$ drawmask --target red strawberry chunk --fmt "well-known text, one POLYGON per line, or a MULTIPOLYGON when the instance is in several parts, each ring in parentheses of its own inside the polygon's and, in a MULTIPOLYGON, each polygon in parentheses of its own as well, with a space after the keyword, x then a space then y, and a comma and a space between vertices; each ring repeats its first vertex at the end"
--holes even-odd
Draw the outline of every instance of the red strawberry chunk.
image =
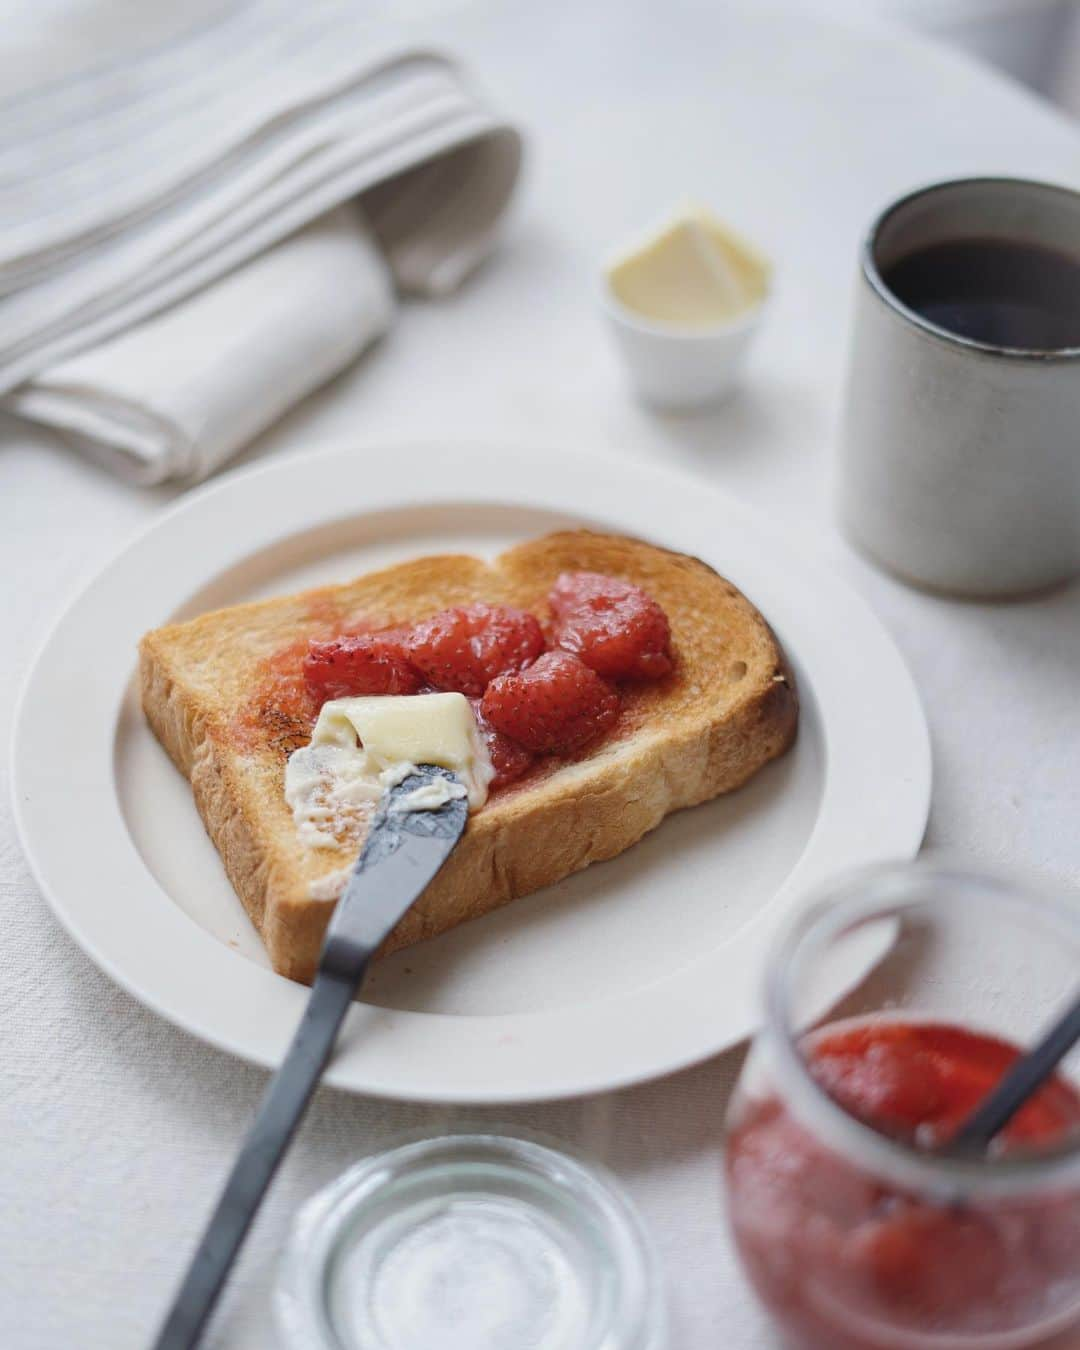
POLYGON ((491 790, 496 790, 522 777, 534 763, 535 756, 531 752, 496 729, 488 720, 483 712, 480 698, 470 699, 479 729, 485 743, 495 773, 491 785, 491 790))
POLYGON ((421 675, 411 663, 400 631, 389 630, 384 633, 342 636, 328 641, 311 641, 303 665, 305 682, 320 704, 332 698, 364 695, 409 695, 417 693, 424 684, 421 675))
POLYGON ((503 674, 492 681, 483 697, 482 712, 495 729, 535 753, 570 753, 582 747, 610 726, 618 716, 619 700, 617 693, 577 657, 565 651, 549 651, 522 672, 503 674))
POLYGON ((644 591, 629 583, 593 572, 561 573, 548 597, 553 616, 553 639, 556 646, 573 653, 590 668, 608 678, 658 679, 672 670, 669 622, 661 606, 644 591))
POLYGON ((505 672, 522 670, 543 651, 544 642, 539 623, 533 615, 521 610, 479 603, 468 606, 448 609, 414 625, 409 634, 408 647, 410 660, 437 689, 461 692, 469 696, 481 696, 492 679, 505 672))

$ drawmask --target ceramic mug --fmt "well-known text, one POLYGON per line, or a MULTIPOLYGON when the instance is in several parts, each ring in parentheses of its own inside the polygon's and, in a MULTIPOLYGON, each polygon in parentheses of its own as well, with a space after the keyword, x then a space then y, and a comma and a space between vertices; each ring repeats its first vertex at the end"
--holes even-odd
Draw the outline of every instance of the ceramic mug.
POLYGON ((1038 245, 1080 262, 1080 193, 1042 183, 1000 178, 949 181, 916 191, 888 207, 874 224, 863 246, 837 480, 840 522, 856 544, 906 580, 946 592, 974 596, 1014 596, 1080 575, 1080 346, 1046 350, 1000 346, 955 334, 906 306, 882 279, 899 260, 936 243, 974 239, 1038 245))

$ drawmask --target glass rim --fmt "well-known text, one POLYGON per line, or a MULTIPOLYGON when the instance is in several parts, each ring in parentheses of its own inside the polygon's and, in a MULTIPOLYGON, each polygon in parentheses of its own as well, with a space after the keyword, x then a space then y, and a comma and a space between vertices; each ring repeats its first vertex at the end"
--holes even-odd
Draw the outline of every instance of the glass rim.
POLYGON ((874 918, 888 919, 924 900, 919 887, 929 881, 982 888, 993 902, 1022 916, 1036 906, 1042 919, 1080 945, 1080 912, 1036 885, 1007 874, 940 860, 866 867, 823 886, 781 934, 773 949, 765 977, 765 1017, 761 1031, 769 1052, 784 1071, 783 1090, 801 1121, 835 1152, 840 1144, 846 1157, 868 1171, 913 1188, 963 1197, 1017 1194, 1080 1185, 1080 1140, 1054 1150, 971 1160, 936 1155, 880 1133, 845 1111, 814 1078, 800 1047, 801 1036, 793 1029, 791 975, 800 955, 811 940, 821 945, 874 918))
POLYGON ((280 1261, 274 1301, 279 1328, 287 1344, 309 1345, 314 1334, 327 1349, 339 1350, 342 1344, 327 1301, 326 1275, 354 1218, 400 1177, 455 1165, 491 1164, 532 1175, 547 1186, 557 1188, 579 1212, 589 1211, 617 1272, 619 1294, 601 1344, 607 1350, 661 1350, 666 1320, 655 1251, 640 1215, 619 1181, 608 1169, 560 1141, 529 1131, 462 1130, 436 1134, 404 1132, 386 1147, 356 1161, 307 1199, 295 1216, 280 1261))
POLYGON ((877 299, 894 314, 933 339, 951 347, 1009 361, 1025 361, 1043 365, 1076 362, 1080 355, 1080 346, 1053 348, 1019 347, 993 343, 959 334, 932 321, 907 305, 884 280, 877 259, 877 249, 883 231, 897 214, 917 201, 956 189, 980 187, 1028 191, 1066 198, 1080 209, 1080 192, 1067 186, 1042 180, 1002 175, 974 175, 935 181, 913 189, 894 199, 877 213, 864 236, 860 252, 861 272, 877 299))

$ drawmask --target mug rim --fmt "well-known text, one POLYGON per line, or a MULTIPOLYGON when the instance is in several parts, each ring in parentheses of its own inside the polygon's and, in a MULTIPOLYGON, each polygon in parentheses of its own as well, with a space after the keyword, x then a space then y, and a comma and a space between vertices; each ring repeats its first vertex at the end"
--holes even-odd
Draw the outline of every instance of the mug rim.
POLYGON ((862 276, 878 299, 891 311, 926 335, 954 348, 987 356, 1040 364, 1076 361, 1080 356, 1080 345, 1058 348, 1032 348, 1000 345, 961 335, 932 322, 905 304, 885 282, 875 260, 875 249, 883 229, 896 212, 923 197, 954 187, 986 185, 1032 188, 1069 198, 1080 208, 1080 191, 1055 183, 1006 175, 974 175, 939 180, 911 190, 888 203, 873 219, 863 239, 860 254, 862 276))

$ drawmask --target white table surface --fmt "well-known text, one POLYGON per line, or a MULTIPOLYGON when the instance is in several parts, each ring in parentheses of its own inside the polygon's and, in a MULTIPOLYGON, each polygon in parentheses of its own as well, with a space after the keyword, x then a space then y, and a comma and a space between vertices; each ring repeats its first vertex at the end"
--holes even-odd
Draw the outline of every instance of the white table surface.
MULTIPOLYGON (((877 610, 905 653, 926 700, 937 766, 929 840, 986 860, 1008 861, 1080 881, 1077 661, 1080 656, 1080 586, 1023 603, 989 606, 926 597, 871 569, 839 540, 829 514, 829 455, 839 400, 857 241, 872 212, 897 192, 941 176, 986 171, 1080 182, 1080 143, 1071 125, 1015 86, 915 39, 718 5, 564 1, 431 13, 417 25, 454 45, 533 137, 529 175, 503 249, 461 295, 440 305, 409 306, 386 342, 244 456, 263 459, 327 439, 477 436, 508 456, 519 442, 603 448, 692 471, 812 538, 877 610), (706 199, 779 259, 778 293, 742 392, 723 410, 695 417, 652 416, 628 399, 593 301, 596 261, 606 247, 688 193, 706 199)), ((156 1019, 101 975, 57 927, 33 885, 13 833, 6 790, 0 798, 0 895, 4 925, 0 1078, 0 1317, 5 1346, 117 1350, 144 1345, 181 1269, 266 1078, 156 1019)), ((298 1204, 351 1161, 409 1129, 436 1130, 449 1122, 541 1129, 583 1147, 615 1169, 641 1207, 665 1261, 677 1350, 775 1345, 737 1271, 723 1224, 719 1177, 719 1126, 739 1057, 730 1055, 647 1087, 584 1101, 484 1114, 400 1106, 321 1092, 257 1225, 207 1343, 260 1350, 274 1345, 267 1300, 284 1231, 298 1204)), ((0 438, 0 550, 5 638, 0 674, 0 718, 7 724, 28 661, 67 597, 175 494, 126 488, 66 450, 7 422, 0 438)))

